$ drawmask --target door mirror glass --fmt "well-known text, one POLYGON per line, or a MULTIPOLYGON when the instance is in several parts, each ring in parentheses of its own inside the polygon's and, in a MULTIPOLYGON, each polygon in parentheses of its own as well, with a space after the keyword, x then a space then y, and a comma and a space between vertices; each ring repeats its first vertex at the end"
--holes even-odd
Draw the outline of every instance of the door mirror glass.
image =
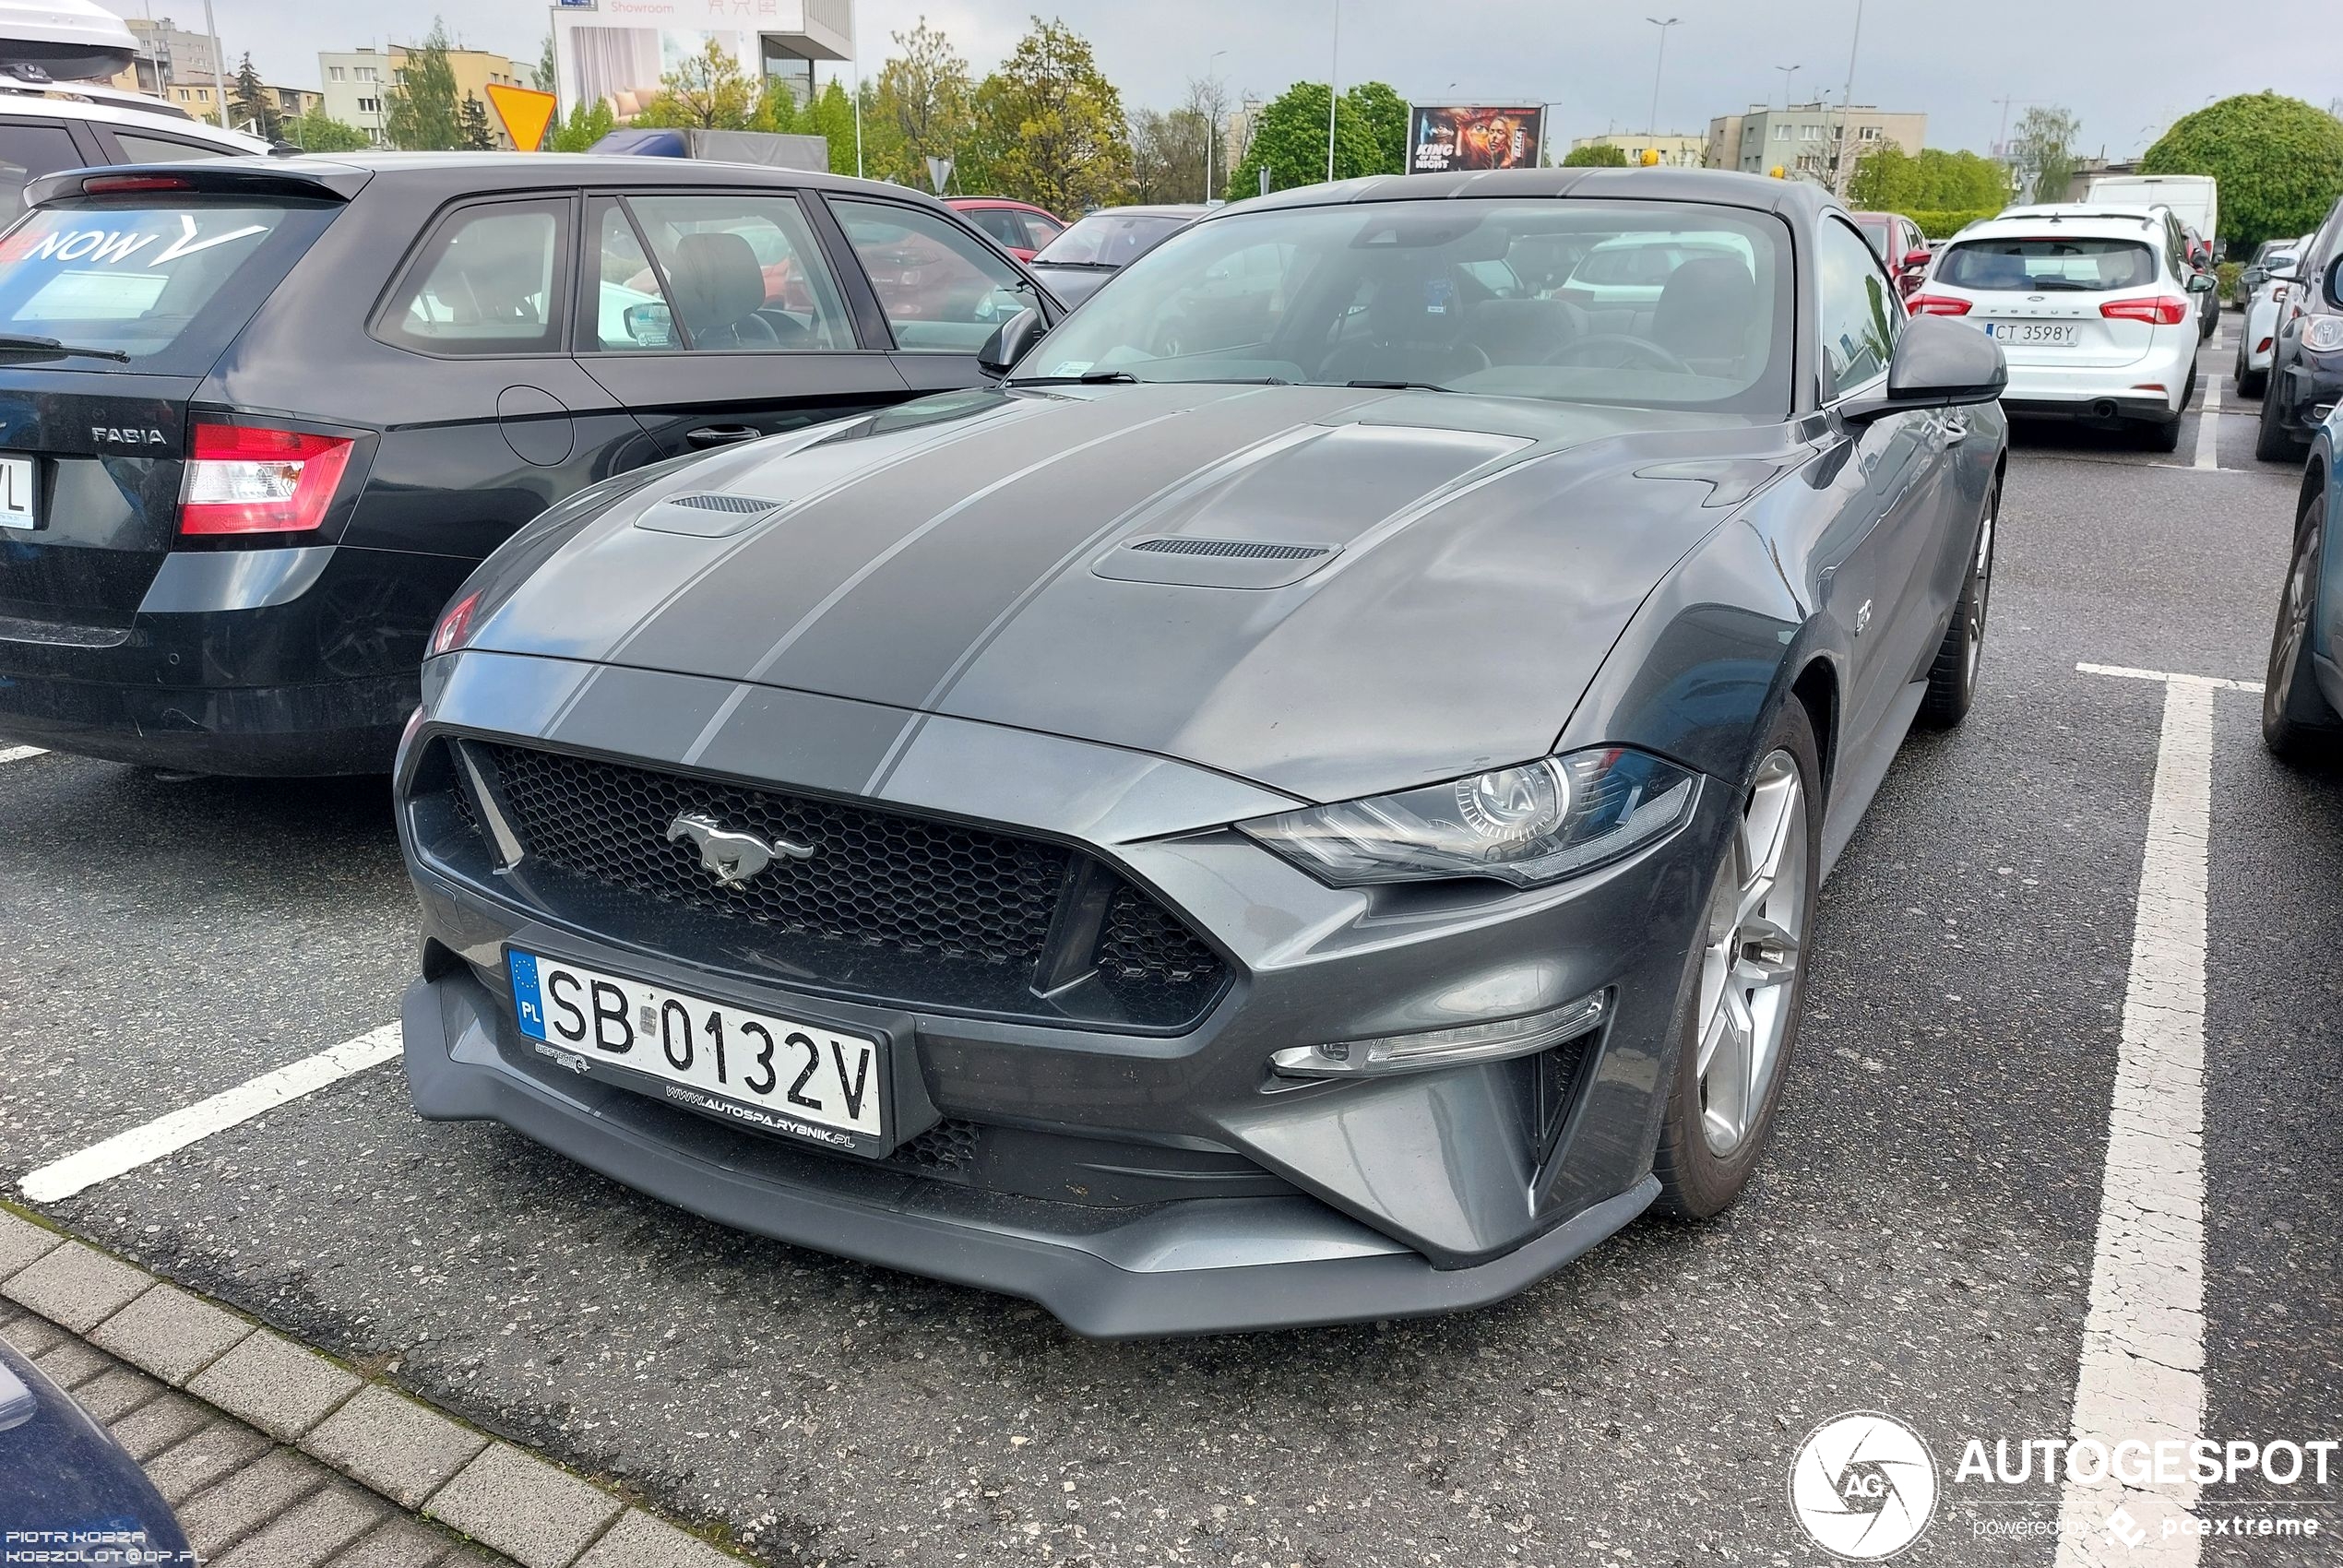
POLYGON ((1043 334, 1044 324, 1038 311, 1028 307, 995 330, 979 351, 977 358, 979 368, 986 374, 997 377, 1005 376, 1043 334))
POLYGON ((2218 284, 2218 278, 2214 273, 2207 271, 2193 272, 2186 281, 2186 290, 2193 293, 2212 292, 2218 284))
POLYGON ((667 349, 678 346, 675 342, 672 309, 664 303, 641 303, 626 305, 623 310, 623 324, 626 335, 636 347, 648 349, 667 349))

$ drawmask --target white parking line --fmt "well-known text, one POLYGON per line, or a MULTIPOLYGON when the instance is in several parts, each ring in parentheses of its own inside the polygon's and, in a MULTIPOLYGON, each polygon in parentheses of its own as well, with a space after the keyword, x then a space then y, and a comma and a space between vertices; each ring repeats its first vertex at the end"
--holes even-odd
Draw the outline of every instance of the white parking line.
POLYGON ((318 1053, 290 1063, 28 1173, 18 1183, 26 1197, 36 1202, 54 1202, 162 1158, 204 1138, 387 1061, 400 1051, 400 1028, 394 1022, 318 1053))
MULTIPOLYGON (((2113 1089, 2088 1302, 2072 1417, 2072 1436, 2106 1444, 2196 1440, 2204 1413, 2205 1172, 2202 1137, 2207 877, 2213 702, 2218 690, 2260 690, 2257 683, 2083 663, 2081 672, 2163 682, 2165 700, 2150 802, 2113 1089)), ((2202 1545, 2190 1515, 2198 1495, 2193 1479, 2163 1491, 2069 1479, 2064 1486, 2057 1568, 2194 1568, 2202 1545)))
POLYGON ((11 748, 0 749, 0 764, 6 764, 28 759, 47 754, 43 748, 29 746, 20 746, 11 748))
POLYGON ((2210 469, 2218 468, 2217 437, 2218 417, 2221 411, 2220 377, 2216 374, 2205 381, 2194 465, 2196 469, 2210 469))

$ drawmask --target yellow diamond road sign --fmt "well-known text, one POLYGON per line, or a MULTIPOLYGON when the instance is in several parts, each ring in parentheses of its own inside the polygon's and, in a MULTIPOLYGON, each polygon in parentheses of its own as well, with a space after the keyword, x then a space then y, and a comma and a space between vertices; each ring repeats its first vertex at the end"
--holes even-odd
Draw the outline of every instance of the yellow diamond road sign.
POLYGON ((521 150, 538 150, 554 113, 556 102, 554 93, 491 82, 484 87, 491 104, 516 148, 521 150))

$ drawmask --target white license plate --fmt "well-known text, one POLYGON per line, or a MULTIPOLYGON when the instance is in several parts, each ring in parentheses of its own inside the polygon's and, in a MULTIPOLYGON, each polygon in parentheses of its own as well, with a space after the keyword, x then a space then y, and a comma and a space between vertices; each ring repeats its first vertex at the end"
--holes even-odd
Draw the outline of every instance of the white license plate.
POLYGON ((511 948, 507 951, 518 1026, 547 1054, 567 1065, 616 1066, 662 1081, 666 1099, 754 1126, 844 1148, 884 1138, 885 1055, 877 1039, 752 1012, 511 948))
POLYGON ((15 456, 0 456, 0 527, 31 529, 39 526, 36 482, 38 471, 33 458, 15 456))
POLYGON ((2078 325, 2073 322, 2034 321, 1997 321, 1985 323, 1988 334, 2005 343, 2020 346, 2072 346, 2077 341, 2078 325))

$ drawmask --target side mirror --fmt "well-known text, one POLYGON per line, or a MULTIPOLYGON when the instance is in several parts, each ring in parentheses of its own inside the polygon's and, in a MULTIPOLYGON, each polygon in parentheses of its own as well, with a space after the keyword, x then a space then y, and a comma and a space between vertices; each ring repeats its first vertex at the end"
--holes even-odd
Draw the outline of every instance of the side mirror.
POLYGON ((2191 274, 2185 283, 2186 291, 2192 293, 2205 293, 2213 291, 2218 286, 2218 276, 2212 272, 2200 270, 2191 274))
POLYGON ((1005 377, 1047 329, 1038 310, 1026 308, 995 329, 977 355, 978 367, 986 374, 996 378, 1005 377))
POLYGON ((1907 321, 1892 354, 1885 390, 1849 399, 1838 406, 1841 419, 1856 424, 1907 410, 1992 402, 2001 397, 2008 379, 2002 346, 1977 327, 1950 317, 1921 315, 1907 321))
POLYGON ((1903 259, 1903 267, 1908 269, 1916 270, 1927 267, 1932 258, 1933 253, 1930 249, 1921 248, 1908 253, 1903 259))
POLYGON ((663 303, 642 303, 626 306, 622 315, 622 324, 630 339, 640 348, 667 348, 676 346, 671 306, 663 303))
POLYGON ((2338 255, 2327 267, 2324 273, 2324 288, 2329 305, 2343 307, 2343 255, 2338 255))

